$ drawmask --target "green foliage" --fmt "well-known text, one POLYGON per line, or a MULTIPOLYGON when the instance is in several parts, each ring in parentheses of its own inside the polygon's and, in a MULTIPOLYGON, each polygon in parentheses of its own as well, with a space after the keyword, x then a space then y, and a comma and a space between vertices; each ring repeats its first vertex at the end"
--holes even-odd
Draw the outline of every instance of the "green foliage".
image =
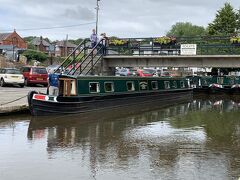
POLYGON ((154 39, 154 43, 165 44, 169 44, 171 42, 171 38, 167 37, 161 37, 154 39))
POLYGON ((28 43, 28 49, 35 50, 35 46, 31 43, 28 43))
POLYGON ((127 41, 122 39, 110 39, 109 44, 110 45, 120 46, 123 45, 127 44, 127 41))
MULTIPOLYGON (((38 38, 35 36, 30 36, 22 38, 28 43, 28 44, 32 42, 33 39, 38 38)), ((48 38, 43 38, 44 40, 50 43, 51 43, 51 40, 48 38)))
POLYGON ((22 38, 28 43, 30 43, 34 38, 35 40, 36 36, 30 36, 22 38))
POLYGON ((211 35, 224 35, 231 34, 235 33, 235 31, 237 27, 237 15, 234 10, 230 3, 226 3, 225 2, 224 7, 217 11, 216 17, 215 18, 213 22, 209 24, 208 29, 208 33, 211 35))
POLYGON ((233 37, 230 39, 231 43, 235 44, 239 44, 240 42, 240 37, 233 37))
POLYGON ((240 33, 240 8, 237 13, 237 32, 240 33))
POLYGON ((34 60, 38 60, 36 61, 42 62, 46 60, 47 60, 48 56, 44 53, 38 51, 32 50, 28 49, 30 50, 26 50, 23 54, 26 58, 27 56, 27 60, 29 61, 34 60))
POLYGON ((72 39, 68 40, 70 43, 77 45, 78 45, 84 40, 81 38, 79 38, 75 40, 72 39))
POLYGON ((171 29, 167 34, 167 36, 183 37, 186 36, 201 36, 206 34, 206 32, 205 28, 201 26, 193 25, 192 23, 188 22, 179 22, 177 23, 171 27, 171 29))

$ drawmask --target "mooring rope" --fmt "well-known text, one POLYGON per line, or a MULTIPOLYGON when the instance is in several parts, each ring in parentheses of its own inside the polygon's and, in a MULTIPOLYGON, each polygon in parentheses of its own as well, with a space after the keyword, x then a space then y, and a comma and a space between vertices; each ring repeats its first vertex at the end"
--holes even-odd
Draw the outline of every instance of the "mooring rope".
POLYGON ((28 96, 26 95, 24 96, 19 98, 5 103, 1 104, 0 105, 1 106, 8 104, 10 104, 17 101, 22 99, 28 96))

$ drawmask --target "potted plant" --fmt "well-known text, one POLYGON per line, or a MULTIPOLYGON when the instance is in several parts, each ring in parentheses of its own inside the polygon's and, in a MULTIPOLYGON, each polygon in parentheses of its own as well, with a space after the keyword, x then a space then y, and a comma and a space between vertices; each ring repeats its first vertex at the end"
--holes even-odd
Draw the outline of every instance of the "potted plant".
POLYGON ((176 38, 172 37, 158 37, 160 38, 155 38, 153 41, 154 45, 156 46, 167 45, 171 45, 173 42, 175 45, 176 41, 176 38))
POLYGON ((128 44, 128 41, 127 40, 119 39, 110 39, 109 44, 111 46, 124 46, 128 44))
POLYGON ((230 40, 231 43, 235 45, 240 45, 240 37, 239 36, 237 37, 236 35, 235 37, 231 37, 230 40))

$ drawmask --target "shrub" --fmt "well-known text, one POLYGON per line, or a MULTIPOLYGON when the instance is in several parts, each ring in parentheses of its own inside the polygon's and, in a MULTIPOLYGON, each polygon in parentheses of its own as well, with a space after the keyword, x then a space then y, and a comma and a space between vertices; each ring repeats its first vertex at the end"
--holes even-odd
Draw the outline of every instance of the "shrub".
POLYGON ((158 37, 160 38, 155 38, 154 41, 154 43, 164 44, 168 44, 172 42, 172 39, 169 37, 158 37))
POLYGON ((110 40, 109 44, 112 45, 118 46, 119 44, 119 46, 127 44, 127 41, 126 40, 118 39, 110 39, 110 40))
POLYGON ((230 39, 231 43, 235 44, 239 44, 240 42, 240 37, 233 37, 230 39))
POLYGON ((34 60, 38 60, 36 61, 42 62, 46 60, 47 60, 48 56, 44 53, 39 51, 31 50, 26 50, 23 54, 26 58, 27 56, 27 60, 29 61, 34 60))

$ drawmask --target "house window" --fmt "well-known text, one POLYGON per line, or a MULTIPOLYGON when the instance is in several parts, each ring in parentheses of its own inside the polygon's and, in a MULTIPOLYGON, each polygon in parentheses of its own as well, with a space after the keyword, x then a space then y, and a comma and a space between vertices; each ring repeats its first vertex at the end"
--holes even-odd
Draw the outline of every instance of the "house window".
POLYGON ((184 81, 180 81, 180 84, 181 88, 185 88, 185 85, 184 81))
POLYGON ((152 88, 153 90, 157 90, 158 88, 158 82, 156 81, 152 81, 151 84, 152 84, 152 88))
POLYGON ((100 91, 100 87, 99 83, 95 82, 91 82, 90 84, 89 82, 89 92, 92 93, 99 93, 100 91))
POLYGON ((105 92, 114 92, 114 83, 112 82, 105 82, 104 84, 105 92))
POLYGON ((164 81, 164 85, 165 89, 170 89, 170 82, 168 81, 164 81))
POLYGON ((175 81, 173 81, 173 88, 177 88, 177 82, 175 81))
POLYGON ((135 91, 134 82, 128 82, 126 83, 127 87, 127 91, 135 91))

